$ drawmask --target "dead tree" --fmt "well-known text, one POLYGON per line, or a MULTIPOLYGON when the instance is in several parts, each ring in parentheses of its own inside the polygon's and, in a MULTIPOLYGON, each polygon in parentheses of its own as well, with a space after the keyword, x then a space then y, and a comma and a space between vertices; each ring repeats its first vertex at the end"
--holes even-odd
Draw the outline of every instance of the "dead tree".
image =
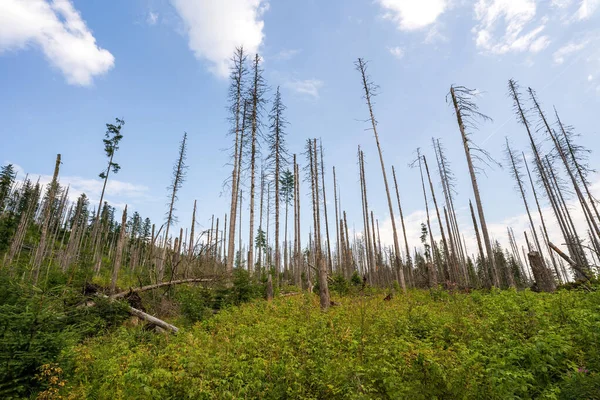
POLYGON ((177 219, 174 213, 176 211, 175 206, 178 199, 178 193, 182 186, 186 176, 187 167, 185 163, 186 157, 187 133, 185 133, 179 146, 178 157, 173 167, 173 175, 171 184, 168 189, 170 190, 169 203, 169 208, 166 214, 165 235, 165 240, 161 260, 159 261, 159 265, 157 277, 159 282, 163 280, 167 252, 169 245, 169 232, 170 228, 177 220, 177 219))
POLYGON ((53 177, 49 187, 48 195, 46 204, 44 208, 41 228, 40 239, 36 253, 33 262, 32 269, 33 273, 32 280, 33 284, 37 286, 41 265, 46 251, 48 231, 50 223, 51 217, 52 206, 58 190, 58 178, 61 161, 61 155, 57 154, 53 177))
MULTIPOLYGON (((487 255, 487 261, 490 265, 492 274, 492 284, 497 287, 501 286, 496 268, 490 239, 476 175, 476 168, 473 162, 473 158, 485 162, 485 158, 492 160, 487 152, 474 144, 470 138, 467 129, 476 129, 477 120, 492 121, 489 117, 481 113, 473 99, 475 95, 475 91, 461 86, 456 87, 452 86, 450 90, 450 94, 461 136, 468 166, 482 232, 487 255)), ((486 265, 486 259, 482 257, 482 262, 486 265)))
POLYGON ((232 61, 230 76, 231 83, 229 89, 229 95, 230 105, 229 109, 233 126, 234 142, 232 179, 231 184, 232 190, 231 196, 229 230, 228 248, 226 269, 229 274, 232 274, 235 255, 235 235, 237 215, 238 196, 240 191, 239 185, 241 170, 240 160, 243 149, 241 141, 241 126, 245 121, 245 111, 242 115, 242 109, 245 105, 244 97, 245 87, 245 81, 248 72, 246 67, 247 57, 244 53, 243 48, 236 48, 232 61))
POLYGON ((373 132, 378 150, 382 173, 384 181, 393 234, 394 244, 394 268, 399 279, 399 283, 403 291, 406 292, 406 287, 403 269, 400 266, 399 256, 400 254, 400 250, 392 202, 384 162, 378 134, 377 131, 377 123, 373 112, 372 101, 372 97, 376 95, 376 86, 369 79, 367 75, 367 66, 364 60, 359 58, 356 63, 356 67, 361 74, 363 90, 365 91, 364 97, 368 106, 370 119, 373 132))
POLYGON ((122 258, 123 254, 123 250, 125 239, 125 235, 127 220, 127 204, 124 209, 122 219, 117 246, 113 268, 111 281, 110 292, 115 294, 118 276, 121 266, 122 258))
POLYGON ((248 97, 251 103, 250 119, 251 129, 250 152, 250 180, 249 229, 248 258, 248 271, 252 272, 254 268, 254 240, 255 184, 255 179, 256 161, 259 154, 258 141, 261 130, 261 118, 264 107, 266 87, 262 74, 263 72, 260 66, 261 60, 260 56, 256 54, 253 62, 252 73, 253 77, 249 95, 248 97))
POLYGON ((414 281, 412 267, 412 263, 411 259, 410 250, 408 243, 404 218, 401 202, 399 194, 399 190, 396 175, 394 166, 392 166, 392 170, 394 183, 395 187, 398 206, 403 235, 406 253, 406 267, 408 274, 409 285, 414 286, 414 281))

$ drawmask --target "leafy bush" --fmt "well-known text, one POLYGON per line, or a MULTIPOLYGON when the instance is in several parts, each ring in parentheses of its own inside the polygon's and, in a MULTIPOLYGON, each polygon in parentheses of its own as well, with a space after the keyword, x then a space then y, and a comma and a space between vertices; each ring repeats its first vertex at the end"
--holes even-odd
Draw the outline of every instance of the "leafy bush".
MULTIPOLYGON (((44 388, 45 380, 35 379, 42 365, 49 365, 59 361, 65 365, 69 365, 67 350, 86 337, 103 333, 109 328, 121 324, 127 315, 126 306, 119 302, 111 302, 98 298, 96 307, 77 307, 83 298, 69 291, 64 287, 57 285, 44 290, 16 283, 3 273, 0 278, 0 398, 21 398, 44 388)), ((49 282, 56 281, 49 278, 49 282)))
POLYGON ((562 291, 554 294, 502 291, 445 294, 413 291, 384 302, 380 293, 340 298, 340 305, 324 313, 319 310, 318 297, 311 294, 276 299, 272 302, 250 302, 238 308, 229 308, 175 336, 154 336, 145 341, 135 341, 130 329, 122 328, 101 338, 95 338, 76 348, 75 374, 69 377, 65 393, 74 393, 81 398, 204 398, 208 399, 261 398, 333 399, 410 398, 417 399, 596 398, 600 368, 600 292, 562 291))

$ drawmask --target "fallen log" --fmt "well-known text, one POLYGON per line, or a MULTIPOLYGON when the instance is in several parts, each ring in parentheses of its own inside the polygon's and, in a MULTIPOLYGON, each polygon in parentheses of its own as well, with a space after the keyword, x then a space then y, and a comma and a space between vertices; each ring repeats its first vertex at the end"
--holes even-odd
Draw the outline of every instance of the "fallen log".
POLYGON ((199 278, 190 278, 192 279, 174 280, 176 281, 164 282, 140 287, 136 288, 131 288, 128 290, 117 293, 110 296, 111 299, 123 298, 131 293, 141 292, 156 289, 162 287, 181 284, 187 283, 204 282, 209 282, 213 279, 199 278))
POLYGON ((141 319, 151 323, 163 329, 171 331, 178 334, 179 328, 142 311, 135 308, 129 306, 129 313, 141 319))
MULTIPOLYGON (((179 328, 166 322, 129 305, 128 306, 128 312, 132 315, 137 317, 143 320, 151 323, 165 330, 170 331, 174 333, 178 333, 179 328)), ((110 301, 116 301, 117 299, 100 293, 96 293, 96 296, 104 298, 110 301)), ((92 307, 96 305, 96 303, 90 300, 83 304, 82 306, 88 307, 92 307)))
POLYGON ((567 255, 551 242, 547 243, 552 250, 553 250, 562 258, 572 267, 589 281, 590 279, 588 275, 567 255))

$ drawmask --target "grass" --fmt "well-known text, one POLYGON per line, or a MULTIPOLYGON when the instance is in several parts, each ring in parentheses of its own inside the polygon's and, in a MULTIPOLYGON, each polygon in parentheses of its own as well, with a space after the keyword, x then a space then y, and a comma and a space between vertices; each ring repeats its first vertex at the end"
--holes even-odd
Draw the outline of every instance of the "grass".
MULTIPOLYGON (((163 399, 232 399, 236 398, 293 399, 484 399, 569 398, 600 399, 600 292, 561 291, 554 294, 508 291, 474 292, 467 294, 413 290, 388 302, 378 292, 335 298, 341 304, 324 313, 318 309, 318 297, 308 294, 276 299, 272 302, 256 301, 237 307, 226 308, 212 318, 190 325, 176 336, 151 334, 138 327, 124 326, 104 336, 93 338, 70 350, 72 363, 64 367, 66 382, 60 392, 79 398, 114 399, 152 398, 163 399)), ((185 325, 181 318, 173 322, 185 325)))

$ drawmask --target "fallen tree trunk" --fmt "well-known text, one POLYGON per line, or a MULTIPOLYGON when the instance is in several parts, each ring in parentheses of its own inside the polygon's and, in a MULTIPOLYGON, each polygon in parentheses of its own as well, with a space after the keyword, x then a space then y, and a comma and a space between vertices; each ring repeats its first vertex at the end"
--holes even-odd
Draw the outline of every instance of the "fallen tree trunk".
MULTIPOLYGON (((132 315, 137 317, 143 320, 151 323, 165 330, 170 331, 174 333, 178 333, 179 328, 153 316, 142 311, 129 305, 128 306, 128 312, 132 315)), ((96 296, 114 301, 117 299, 103 294, 97 293, 96 296)), ((92 301, 87 301, 83 306, 87 307, 91 307, 96 305, 96 303, 92 301)))
POLYGON ((551 249, 555 251, 558 255, 566 261, 569 265, 583 276, 589 281, 590 279, 586 272, 581 269, 574 261, 551 242, 547 243, 551 249))
POLYGON ((163 329, 168 330, 174 333, 178 333, 179 328, 142 311, 135 308, 129 306, 129 313, 141 319, 151 323, 163 329))
POLYGON ((151 290, 162 287, 181 284, 187 283, 202 282, 209 282, 213 279, 199 278, 190 278, 192 279, 176 280, 177 281, 164 282, 156 284, 144 286, 136 288, 130 288, 129 290, 120 292, 110 296, 111 299, 123 298, 124 297, 131 293, 141 292, 151 290))

